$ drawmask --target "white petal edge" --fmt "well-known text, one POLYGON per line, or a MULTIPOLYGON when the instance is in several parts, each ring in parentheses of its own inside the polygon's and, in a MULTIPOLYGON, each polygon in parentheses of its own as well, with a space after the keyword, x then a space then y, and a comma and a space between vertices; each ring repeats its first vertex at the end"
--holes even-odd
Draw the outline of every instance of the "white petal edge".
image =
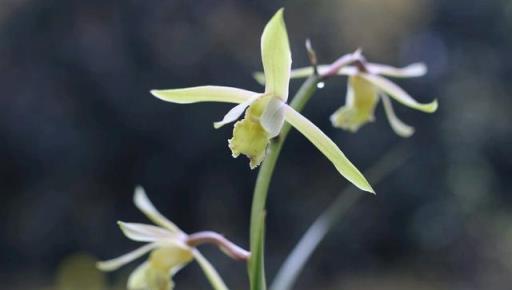
POLYGON ((137 223, 131 223, 117 222, 126 237, 134 241, 143 242, 152 242, 166 240, 166 241, 173 240, 180 241, 180 236, 183 237, 184 235, 176 232, 172 232, 166 229, 156 226, 137 223))
POLYGON ((147 216, 150 220, 156 224, 161 226, 173 232, 182 232, 176 225, 166 218, 156 209, 147 196, 144 190, 141 186, 137 186, 135 190, 134 197, 134 203, 137 208, 147 216))
POLYGON ((279 134, 284 123, 284 105, 283 101, 277 98, 272 97, 267 104, 262 114, 260 119, 260 123, 265 130, 269 135, 272 138, 276 137, 279 134))
POLYGON ((201 102, 214 102, 237 103, 242 103, 253 97, 260 94, 259 93, 237 88, 221 86, 200 86, 196 87, 178 89, 160 90, 151 90, 151 94, 160 99, 169 102, 181 104, 187 104, 201 102))
POLYGON ((228 290, 228 288, 218 273, 215 269, 205 257, 196 249, 195 248, 192 252, 194 256, 195 259, 209 281, 212 287, 216 290, 228 290))
POLYGON ((114 271, 127 264, 144 255, 158 246, 156 243, 150 243, 136 249, 128 253, 113 259, 105 261, 97 262, 97 268, 103 271, 114 271))
POLYGON ((214 123, 214 128, 217 129, 229 123, 233 122, 239 118, 244 113, 245 109, 249 106, 259 98, 262 96, 260 94, 249 99, 244 102, 239 104, 234 107, 224 116, 222 120, 214 123))
POLYGON ((278 97, 286 102, 288 95, 290 75, 291 65, 292 62, 291 55, 286 28, 283 15, 284 9, 280 8, 274 15, 265 27, 261 37, 261 52, 266 84, 265 92, 266 94, 278 97))
POLYGON ((373 189, 361 172, 353 165, 335 143, 310 121, 299 113, 289 106, 285 104, 285 120, 300 132, 327 157, 336 168, 340 174, 360 189, 368 192, 375 193, 373 189))
POLYGON ((396 134, 402 137, 407 138, 413 135, 415 131, 416 130, 412 127, 402 122, 396 115, 392 106, 391 100, 390 100, 388 96, 384 95, 381 95, 381 97, 383 104, 386 116, 391 127, 396 134))
POLYGON ((424 76, 427 72, 427 66, 423 63, 414 63, 404 67, 400 68, 395 67, 387 65, 374 63, 367 63, 366 66, 370 73, 382 75, 390 77, 400 78, 404 78, 419 77, 424 76))
POLYGON ((408 107, 421 111, 428 113, 432 113, 436 111, 438 107, 437 99, 432 102, 424 104, 419 103, 415 100, 406 92, 397 85, 387 79, 380 76, 363 73, 359 75, 375 85, 379 90, 388 95, 400 103, 408 107))

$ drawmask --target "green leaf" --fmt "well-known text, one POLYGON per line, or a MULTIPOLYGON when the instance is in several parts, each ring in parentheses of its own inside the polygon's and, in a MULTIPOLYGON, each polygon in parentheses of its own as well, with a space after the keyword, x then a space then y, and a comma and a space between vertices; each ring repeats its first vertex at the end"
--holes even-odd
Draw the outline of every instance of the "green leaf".
POLYGON ((151 94, 160 99, 166 101, 181 104, 187 104, 199 102, 215 102, 238 103, 236 104, 242 103, 260 94, 255 92, 250 91, 237 88, 220 86, 198 86, 200 87, 195 87, 179 89, 159 90, 152 90, 151 94))
POLYGON ((261 52, 266 84, 265 93, 279 98, 286 102, 288 94, 291 66, 291 54, 288 41, 288 37, 283 16, 284 9, 280 8, 268 23, 264 29, 261 39, 261 52))
POLYGON ((285 110, 285 120, 300 132, 322 152, 332 163, 335 166, 339 173, 356 186, 362 190, 374 193, 373 189, 361 172, 353 165, 335 143, 310 121, 292 108, 286 105, 285 110))

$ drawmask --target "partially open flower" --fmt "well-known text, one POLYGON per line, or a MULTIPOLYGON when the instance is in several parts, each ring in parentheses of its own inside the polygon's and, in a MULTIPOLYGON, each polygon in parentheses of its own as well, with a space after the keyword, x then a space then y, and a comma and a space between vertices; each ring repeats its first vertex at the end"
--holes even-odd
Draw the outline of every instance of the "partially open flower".
POLYGON ((289 46, 287 33, 283 17, 283 9, 280 9, 266 25, 261 38, 261 53, 264 71, 265 89, 264 93, 259 93, 231 87, 213 86, 205 86, 189 88, 151 91, 153 95, 165 101, 182 104, 201 102, 225 102, 238 104, 225 115, 222 121, 214 123, 214 128, 219 128, 226 124, 236 121, 245 112, 244 118, 235 124, 232 137, 228 142, 233 156, 246 155, 250 160, 250 167, 255 168, 263 161, 266 155, 266 151, 271 139, 279 135, 285 120, 305 136, 309 140, 330 160, 342 175, 362 190, 373 192, 372 188, 364 177, 359 171, 346 157, 333 141, 328 138, 319 128, 287 104, 291 65, 291 54, 289 46))
POLYGON ((180 269, 195 259, 199 264, 215 289, 227 289, 222 280, 215 270, 194 246, 208 242, 215 244, 231 257, 238 259, 245 259, 249 258, 249 253, 228 241, 218 234, 211 232, 202 232, 188 236, 173 223, 159 213, 147 197, 143 189, 139 187, 135 190, 134 199, 135 206, 158 226, 134 223, 117 222, 125 236, 132 240, 140 242, 146 242, 147 244, 135 250, 117 258, 96 264, 101 271, 113 271, 126 264, 148 253, 150 258, 133 271, 129 278, 127 289, 132 290, 168 290, 173 289, 174 285, 172 278, 180 269))
MULTIPOLYGON (((349 65, 341 67, 333 73, 340 75, 347 75, 349 78, 345 105, 341 107, 331 115, 331 121, 333 126, 353 132, 355 132, 366 123, 374 121, 374 112, 379 100, 382 100, 387 118, 394 132, 400 136, 405 137, 411 136, 414 132, 414 128, 403 123, 395 114, 389 97, 406 106, 423 112, 432 113, 436 111, 438 107, 437 100, 424 104, 419 103, 400 87, 383 76, 402 78, 406 78, 423 76, 426 72, 426 66, 422 63, 415 63, 402 68, 397 68, 385 65, 373 63, 367 63, 362 56, 358 58, 353 58, 355 65, 349 65)), ((291 74, 291 78, 300 78, 310 76, 313 72, 313 68, 307 67, 292 70, 291 74)), ((318 71, 320 75, 331 75, 333 65, 318 65, 318 71)), ((261 81, 260 75, 257 75, 257 80, 261 81)), ((351 55, 358 54, 358 51, 351 55)))

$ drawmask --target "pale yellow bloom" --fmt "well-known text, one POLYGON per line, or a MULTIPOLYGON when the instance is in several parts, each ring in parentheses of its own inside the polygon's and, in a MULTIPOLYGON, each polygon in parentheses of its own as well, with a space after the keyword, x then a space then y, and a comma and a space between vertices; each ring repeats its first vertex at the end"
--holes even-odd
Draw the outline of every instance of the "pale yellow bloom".
POLYGON ((228 142, 233 156, 246 155, 249 159, 251 168, 257 167, 265 158, 270 140, 279 135, 285 121, 289 123, 305 136, 310 141, 328 158, 342 175, 359 188, 366 191, 373 192, 372 188, 364 177, 359 171, 346 157, 336 144, 311 122, 287 104, 291 65, 291 55, 288 38, 283 16, 283 9, 280 9, 266 25, 261 38, 261 54, 264 72, 265 86, 265 91, 261 93, 231 87, 215 86, 204 86, 180 89, 160 90, 150 91, 153 95, 165 101, 182 104, 201 102, 224 102, 237 104, 224 117, 221 121, 214 123, 214 128, 219 128, 226 124, 237 121, 245 111, 244 118, 234 125, 233 136, 228 142))
POLYGON ((100 262, 97 265, 100 270, 107 271, 113 271, 149 253, 148 259, 133 271, 128 280, 127 288, 130 290, 170 290, 174 288, 174 284, 172 278, 179 270, 190 262, 195 259, 199 264, 214 287, 218 290, 228 290, 215 270, 197 249, 189 246, 186 242, 188 236, 173 223, 159 213, 147 197, 143 189, 139 186, 135 191, 134 198, 134 202, 137 208, 143 212, 153 222, 158 226, 143 224, 118 222, 119 225, 125 236, 132 240, 139 242, 146 242, 147 244, 137 249, 119 257, 111 260, 100 262))

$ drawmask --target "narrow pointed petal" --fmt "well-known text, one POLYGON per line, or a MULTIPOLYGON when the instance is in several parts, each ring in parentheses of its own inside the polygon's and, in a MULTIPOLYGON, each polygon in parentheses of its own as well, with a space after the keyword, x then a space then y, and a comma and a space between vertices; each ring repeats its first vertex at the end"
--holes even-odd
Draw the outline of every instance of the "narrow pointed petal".
POLYGON ((347 158, 334 142, 310 121, 292 108, 287 105, 285 107, 285 117, 287 122, 288 122, 300 132, 322 152, 333 164, 339 172, 339 173, 356 186, 362 190, 374 193, 374 191, 366 179, 362 174, 347 158))
POLYGON ((97 263, 97 267, 103 271, 113 271, 125 265, 144 255, 157 247, 157 243, 151 243, 143 246, 137 249, 119 257, 110 260, 99 262, 97 263))
POLYGON ((359 75, 372 83, 382 91, 397 101, 406 106, 414 109, 428 113, 432 113, 436 111, 438 107, 437 99, 430 103, 424 104, 419 103, 415 100, 406 92, 398 86, 392 82, 380 76, 363 73, 359 75))
POLYGON ((224 117, 222 121, 216 122, 214 124, 214 128, 218 129, 219 128, 229 123, 236 121, 243 113, 248 106, 249 106, 261 96, 259 95, 256 96, 252 98, 251 98, 244 102, 239 104, 231 109, 224 117))
POLYGON ((180 240, 180 234, 176 232, 172 232, 166 229, 160 227, 149 225, 137 223, 128 223, 118 222, 118 224, 125 235, 127 237, 132 240, 142 242, 152 242, 164 240, 180 240))
POLYGON ((369 71, 373 74, 382 75, 390 77, 402 78, 419 77, 425 75, 427 72, 427 66, 423 63, 414 63, 402 68, 398 68, 382 64, 371 63, 367 63, 366 66, 369 71))
POLYGON ((187 104, 199 102, 216 102, 237 103, 242 103, 260 93, 231 87, 217 86, 200 86, 198 87, 184 88, 180 89, 158 90, 152 90, 151 94, 160 99, 169 102, 181 104, 187 104))
POLYGON ((192 253, 193 253, 195 259, 198 263, 214 290, 228 290, 228 288, 216 270, 204 256, 196 249, 194 249, 192 253))
POLYGON ((143 188, 139 186, 135 188, 134 198, 134 202, 137 208, 145 214, 150 220, 156 224, 161 226, 173 232, 182 232, 176 225, 166 218, 156 209, 147 196, 143 188))
POLYGON ((386 116, 389 122, 391 127, 396 134, 400 136, 405 138, 409 137, 413 135, 415 131, 414 128, 402 122, 396 115, 392 106, 391 100, 390 100, 388 96, 384 95, 381 95, 382 100, 386 116))
POLYGON ((274 138, 279 134, 284 123, 284 105, 283 101, 277 98, 271 98, 266 106, 260 119, 260 123, 265 130, 269 134, 270 138, 274 138))
POLYGON ((265 77, 266 85, 265 93, 279 98, 286 102, 288 95, 289 84, 291 65, 291 54, 288 41, 288 37, 283 16, 283 9, 277 10, 277 12, 267 24, 263 32, 261 39, 261 47, 262 59, 265 77))

